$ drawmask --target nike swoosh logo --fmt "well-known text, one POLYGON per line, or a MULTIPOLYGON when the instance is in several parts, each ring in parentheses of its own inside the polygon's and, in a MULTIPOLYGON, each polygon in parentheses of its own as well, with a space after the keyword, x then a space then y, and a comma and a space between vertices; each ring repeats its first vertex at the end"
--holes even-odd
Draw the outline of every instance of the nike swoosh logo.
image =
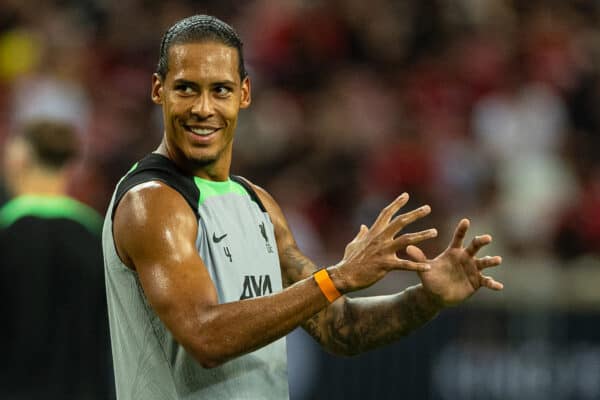
POLYGON ((227 233, 219 237, 216 237, 215 233, 213 233, 213 237, 212 238, 214 243, 218 243, 224 239, 227 235, 227 233))

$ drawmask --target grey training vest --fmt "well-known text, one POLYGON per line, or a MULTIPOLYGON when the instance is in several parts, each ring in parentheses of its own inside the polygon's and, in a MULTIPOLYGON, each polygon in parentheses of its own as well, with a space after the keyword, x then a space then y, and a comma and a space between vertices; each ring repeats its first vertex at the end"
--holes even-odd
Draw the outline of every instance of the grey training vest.
POLYGON ((145 296, 136 272, 125 266, 117 255, 112 234, 112 218, 117 204, 124 194, 134 186, 151 180, 164 182, 178 191, 186 200, 198 218, 198 234, 196 246, 217 289, 219 302, 224 303, 266 295, 282 290, 282 279, 272 223, 262 204, 252 189, 240 178, 234 177, 224 182, 214 182, 182 174, 168 158, 154 153, 139 161, 118 184, 107 212, 103 230, 103 247, 108 309, 117 394, 119 400, 248 399, 288 399, 287 365, 285 338, 212 369, 204 369, 174 338, 150 306, 145 296))

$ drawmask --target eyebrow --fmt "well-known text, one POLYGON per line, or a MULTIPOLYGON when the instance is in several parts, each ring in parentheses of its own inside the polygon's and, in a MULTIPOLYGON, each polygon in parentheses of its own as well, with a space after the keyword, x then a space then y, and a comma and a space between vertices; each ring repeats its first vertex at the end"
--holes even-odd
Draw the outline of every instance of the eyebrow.
POLYGON ((215 82, 210 85, 236 85, 236 83, 235 81, 227 80, 223 80, 221 81, 215 82))
MULTIPOLYGON (((197 87, 200 86, 198 83, 182 78, 178 78, 173 81, 173 84, 184 84, 197 87)), ((215 82, 210 83, 210 86, 227 85, 231 85, 235 86, 237 82, 230 80, 225 79, 227 80, 222 80, 215 82)))
POLYGON ((179 79, 175 79, 173 82, 173 84, 184 84, 198 86, 197 83, 194 82, 186 79, 180 78, 179 79))

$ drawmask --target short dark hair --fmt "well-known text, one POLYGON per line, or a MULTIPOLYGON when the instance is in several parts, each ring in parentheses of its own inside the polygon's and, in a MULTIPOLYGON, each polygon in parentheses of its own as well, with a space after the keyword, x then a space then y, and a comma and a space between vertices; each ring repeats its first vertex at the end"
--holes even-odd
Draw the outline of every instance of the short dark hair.
POLYGON ((215 41, 238 50, 238 70, 242 81, 247 75, 243 55, 243 43, 235 30, 228 24, 215 17, 206 15, 194 15, 178 21, 167 30, 163 36, 161 41, 159 58, 156 72, 161 80, 166 77, 168 70, 168 53, 172 45, 194 42, 209 41, 215 41))
POLYGON ((37 119, 25 123, 22 128, 22 136, 31 148, 35 156, 39 163, 48 168, 58 169, 63 167, 74 158, 78 154, 79 146, 79 141, 74 126, 67 122, 49 119, 37 119))

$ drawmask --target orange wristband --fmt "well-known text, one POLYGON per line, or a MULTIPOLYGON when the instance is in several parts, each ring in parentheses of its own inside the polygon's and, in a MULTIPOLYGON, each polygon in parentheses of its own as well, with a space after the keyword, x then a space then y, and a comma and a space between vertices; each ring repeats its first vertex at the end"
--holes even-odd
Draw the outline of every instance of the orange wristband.
POLYGON ((315 280, 322 292, 330 303, 334 301, 341 296, 341 293, 337 290, 326 269, 322 269, 313 274, 315 280))

